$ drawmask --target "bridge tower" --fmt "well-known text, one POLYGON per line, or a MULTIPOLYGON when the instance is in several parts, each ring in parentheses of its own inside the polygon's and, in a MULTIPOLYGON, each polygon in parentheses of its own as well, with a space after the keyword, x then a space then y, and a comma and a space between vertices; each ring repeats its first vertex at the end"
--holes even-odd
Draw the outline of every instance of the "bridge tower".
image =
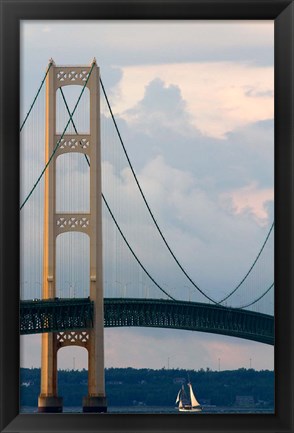
POLYGON ((107 412, 107 404, 105 390, 104 365, 104 318, 102 264, 102 226, 101 203, 101 161, 100 138, 100 108, 99 71, 95 58, 90 66, 56 66, 53 60, 46 79, 46 124, 45 157, 47 163, 59 139, 60 143, 45 173, 44 216, 44 247, 43 270, 43 299, 54 299, 56 295, 56 237, 67 231, 79 231, 87 234, 90 239, 90 267, 89 271, 90 289, 90 298, 94 303, 94 325, 90 330, 58 333, 42 333, 41 378, 41 392, 38 399, 38 412, 62 412, 63 404, 63 398, 58 396, 57 385, 57 351, 64 346, 75 345, 85 347, 88 351, 88 395, 83 398, 83 412, 107 412), (56 161, 59 156, 70 152, 77 152, 87 155, 90 160, 90 207, 88 213, 61 213, 56 211, 56 161), (76 85, 84 86, 85 82, 90 94, 90 134, 66 134, 62 137, 56 133, 56 93, 61 86, 76 85))

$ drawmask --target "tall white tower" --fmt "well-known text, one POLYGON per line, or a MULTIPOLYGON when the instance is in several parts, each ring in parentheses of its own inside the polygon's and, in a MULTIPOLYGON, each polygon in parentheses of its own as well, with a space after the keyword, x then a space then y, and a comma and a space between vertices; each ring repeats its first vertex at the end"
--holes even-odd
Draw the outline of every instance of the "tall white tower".
POLYGON ((100 100, 99 71, 95 58, 91 66, 56 66, 53 61, 46 79, 46 126, 45 157, 46 163, 51 156, 58 141, 61 141, 45 173, 44 242, 43 277, 43 299, 51 299, 56 297, 56 237, 68 231, 82 232, 88 234, 90 241, 90 267, 89 271, 90 291, 90 298, 94 303, 94 325, 90 330, 58 333, 42 333, 41 386, 41 392, 38 401, 38 412, 62 412, 63 398, 58 396, 57 385, 57 352, 60 348, 71 345, 76 345, 84 347, 88 350, 88 395, 83 398, 83 412, 107 412, 107 404, 105 390, 104 365, 104 316, 102 262, 102 229, 101 200, 101 160, 100 137, 100 100), (85 213, 76 212, 66 213, 56 212, 56 159, 63 154, 77 152, 87 155, 90 160, 90 211, 85 213), (61 86, 76 85, 85 86, 85 82, 90 94, 90 134, 66 134, 62 137, 56 133, 56 93, 61 86))

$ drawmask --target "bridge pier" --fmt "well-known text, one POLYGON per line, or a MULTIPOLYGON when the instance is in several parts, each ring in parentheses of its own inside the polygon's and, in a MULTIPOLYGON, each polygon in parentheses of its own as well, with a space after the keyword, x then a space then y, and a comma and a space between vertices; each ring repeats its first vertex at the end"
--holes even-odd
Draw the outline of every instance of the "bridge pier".
POLYGON ((63 410, 63 399, 62 397, 48 396, 44 396, 41 394, 38 398, 38 412, 41 413, 61 413, 63 410))
POLYGON ((107 411, 107 400, 105 396, 87 396, 83 397, 83 412, 86 413, 106 413, 107 411))

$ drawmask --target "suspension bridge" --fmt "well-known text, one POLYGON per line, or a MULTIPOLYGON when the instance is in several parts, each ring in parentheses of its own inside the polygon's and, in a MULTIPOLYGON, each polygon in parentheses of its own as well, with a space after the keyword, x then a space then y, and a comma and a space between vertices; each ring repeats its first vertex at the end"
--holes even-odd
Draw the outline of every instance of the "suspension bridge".
POLYGON ((42 376, 39 412, 62 411, 62 399, 57 396, 56 376, 57 372, 56 352, 66 345, 80 345, 89 351, 89 394, 83 402, 83 411, 104 412, 107 406, 104 385, 103 328, 124 326, 157 327, 214 333, 243 338, 274 345, 273 300, 274 296, 273 261, 274 221, 270 226, 254 256, 234 287, 222 291, 201 286, 178 257, 155 217, 125 145, 121 128, 114 115, 96 61, 89 66, 57 66, 52 59, 20 127, 22 151, 21 222, 21 271, 20 334, 42 333, 42 376))

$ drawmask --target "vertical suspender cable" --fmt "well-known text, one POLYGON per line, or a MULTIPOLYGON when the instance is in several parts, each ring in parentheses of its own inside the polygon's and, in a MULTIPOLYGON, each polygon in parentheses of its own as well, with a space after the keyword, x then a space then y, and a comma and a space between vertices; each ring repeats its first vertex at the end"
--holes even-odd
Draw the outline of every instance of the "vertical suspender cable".
POLYGON ((29 110, 20 128, 20 132, 21 132, 29 116, 36 101, 42 88, 49 71, 53 63, 53 61, 50 61, 50 62, 45 75, 37 92, 29 110))

